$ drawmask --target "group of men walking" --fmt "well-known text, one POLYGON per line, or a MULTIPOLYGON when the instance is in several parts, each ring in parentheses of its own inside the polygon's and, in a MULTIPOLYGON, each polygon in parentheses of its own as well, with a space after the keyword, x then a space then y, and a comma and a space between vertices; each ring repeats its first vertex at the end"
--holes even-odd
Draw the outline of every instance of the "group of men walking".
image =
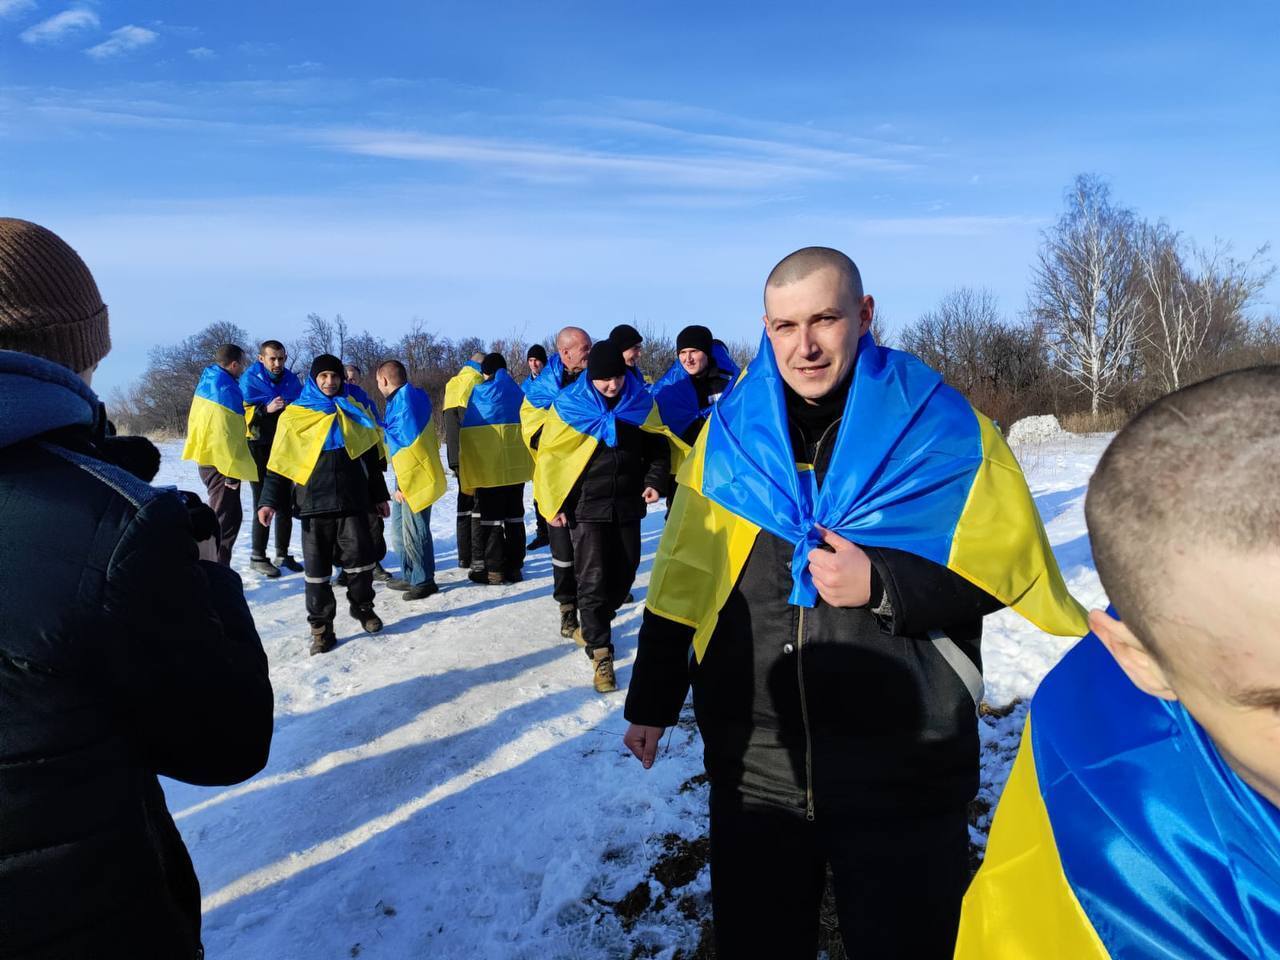
MULTIPOLYGON (((1085 512, 1101 581, 1116 606, 1087 614, 1068 592, 1023 476, 997 429, 917 358, 879 346, 869 332, 875 308, 851 259, 830 248, 803 248, 768 275, 761 349, 740 376, 704 329, 683 330, 676 367, 650 386, 635 367, 643 342, 629 327, 596 344, 578 327, 561 330, 552 354, 532 349, 522 388, 493 355, 475 357, 446 392, 469 574, 483 585, 518 580, 523 535, 523 484, 530 481, 553 555, 563 627, 586 646, 597 690, 613 688, 611 621, 635 577, 640 517, 678 481, 655 561, 627 699, 625 746, 649 769, 691 689, 709 779, 711 896, 717 957, 813 957, 828 870, 848 954, 917 960, 1147 957, 1268 958, 1280 956, 1280 775, 1274 722, 1280 699, 1280 540, 1274 472, 1280 451, 1280 367, 1235 371, 1180 390, 1139 413, 1111 444, 1090 484, 1085 512), (1037 691, 980 870, 970 885, 966 806, 978 786, 982 618, 1004 605, 1050 634, 1082 636, 1037 691)), ((429 517, 447 482, 431 402, 395 359, 375 370, 384 412, 353 386, 338 357, 315 357, 305 381, 289 382, 284 347, 265 341, 256 366, 227 344, 199 379, 186 452, 200 463, 211 503, 151 486, 160 458, 146 439, 116 437, 89 383, 110 345, 106 309, 86 265, 59 237, 27 221, 0 220, 0 561, 0 613, 0 793, 5 797, 0 954, 37 958, 113 955, 200 958, 200 887, 156 776, 212 785, 241 781, 264 767, 272 734, 272 694, 265 655, 229 556, 242 481, 256 485, 253 560, 266 562, 267 529, 283 513, 299 520, 313 653, 333 646, 333 564, 343 566, 351 614, 371 632, 381 523, 396 507, 406 598, 434 590, 429 517)), ((288 569, 290 528, 276 526, 275 572, 288 569)))
MULTIPOLYGON (((715 401, 728 392, 739 369, 705 326, 681 330, 670 369, 651 385, 639 368, 644 339, 632 326, 622 324, 598 344, 581 328, 567 327, 558 333, 553 357, 539 344, 527 351, 525 378, 517 385, 500 353, 476 353, 445 386, 442 410, 445 463, 457 482, 457 558, 473 583, 492 586, 521 582, 526 551, 549 545, 562 635, 584 646, 598 692, 617 690, 610 624, 630 595, 640 558, 640 524, 650 505, 675 493, 674 468, 690 448, 715 401), (538 534, 526 544, 524 490, 532 480, 538 534)), ((240 525, 240 482, 251 483, 254 519, 250 569, 272 579, 287 570, 304 572, 312 653, 325 653, 336 645, 332 567, 340 566, 351 615, 370 633, 383 626, 374 609, 373 578, 384 579, 411 601, 438 592, 429 522, 431 504, 445 491, 437 430, 430 400, 399 361, 387 360, 376 371, 375 382, 386 403, 384 414, 359 386, 360 369, 326 354, 314 360, 304 383, 291 370, 281 341, 266 340, 252 365, 238 345, 222 345, 196 388, 184 457, 197 461, 219 524, 218 560, 227 565, 240 525), (401 579, 384 572, 383 518, 393 514, 392 531, 403 563, 401 579), (295 516, 302 523, 302 564, 288 552, 295 516), (389 463, 399 489, 390 492, 383 479, 389 463), (266 557, 274 523, 275 560, 266 557), (416 491, 413 505, 405 503, 405 491, 416 491)))

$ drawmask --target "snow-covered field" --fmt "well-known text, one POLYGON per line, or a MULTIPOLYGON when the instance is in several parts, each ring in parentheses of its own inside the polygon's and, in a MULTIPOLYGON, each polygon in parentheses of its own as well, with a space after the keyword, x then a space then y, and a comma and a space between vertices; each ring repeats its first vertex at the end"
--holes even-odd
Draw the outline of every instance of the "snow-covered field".
MULTIPOLYGON (((233 788, 201 788, 165 780, 167 800, 193 857, 203 890, 204 942, 210 958, 540 958, 688 957, 696 949, 708 907, 708 876, 698 842, 707 832, 700 744, 690 716, 672 731, 657 764, 646 773, 622 747, 624 693, 596 695, 583 651, 559 636, 548 552, 531 553, 522 584, 504 587, 473 586, 456 565, 453 490, 432 511, 441 594, 412 604, 380 586, 376 605, 387 629, 370 637, 340 611, 336 651, 309 657, 301 574, 266 580, 248 571, 249 491, 244 490, 245 522, 234 557, 271 664, 277 718, 270 763, 255 779, 233 788)), ((973 836, 979 849, 1020 733, 1026 698, 1072 641, 1045 636, 1006 610, 987 620, 984 650, 989 715, 984 718, 984 776, 973 836)), ((1082 519, 1085 485, 1108 437, 1062 435, 1018 449, 1069 586, 1086 606, 1103 603, 1082 519)), ((640 602, 622 611, 614 627, 620 687, 629 679, 646 585, 664 518, 658 508, 644 524, 644 558, 634 593, 640 602)), ((157 481, 204 493, 194 465, 179 461, 181 442, 162 444, 163 465, 157 481)), ((294 554, 300 557, 300 536, 295 524, 294 554)))

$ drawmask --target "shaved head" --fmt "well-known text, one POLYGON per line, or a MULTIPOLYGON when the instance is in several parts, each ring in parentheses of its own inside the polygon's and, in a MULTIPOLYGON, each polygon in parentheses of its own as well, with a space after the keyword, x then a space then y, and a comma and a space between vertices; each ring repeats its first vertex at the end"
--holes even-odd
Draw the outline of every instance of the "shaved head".
POLYGON ((783 287, 805 279, 820 269, 829 268, 836 270, 847 285, 853 302, 860 302, 863 297, 863 287, 860 273, 855 263, 845 254, 832 248, 814 246, 800 249, 783 258, 771 271, 766 282, 766 294, 769 287, 783 287))
POLYGON ((592 342, 590 337, 585 330, 575 326, 566 326, 559 331, 556 338, 556 348, 559 353, 564 368, 571 373, 578 373, 585 369, 592 342))
POLYGON ((1280 455, 1280 366, 1264 366, 1223 374, 1165 396, 1138 414, 1116 437, 1103 456, 1090 483, 1086 503, 1086 518, 1096 566, 1105 590, 1129 628, 1156 657, 1162 654, 1157 625, 1177 618, 1178 590, 1169 588, 1186 566, 1193 570, 1211 554, 1245 558, 1280 550, 1280 505, 1276 477, 1280 455))
POLYGON ((584 342, 590 346, 591 339, 588 333, 580 327, 572 326, 566 326, 558 332, 555 343, 557 350, 562 350, 569 346, 579 342, 584 342))
POLYGON ((399 360, 390 359, 382 362, 376 370, 376 375, 386 379, 392 386, 399 386, 407 383, 407 370, 399 360))

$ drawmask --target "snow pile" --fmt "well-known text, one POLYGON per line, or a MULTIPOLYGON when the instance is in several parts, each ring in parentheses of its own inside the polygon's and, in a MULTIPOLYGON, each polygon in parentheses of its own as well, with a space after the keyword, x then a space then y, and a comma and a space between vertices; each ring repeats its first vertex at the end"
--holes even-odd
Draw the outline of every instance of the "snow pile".
MULTIPOLYGON (((300 574, 268 581, 248 571, 249 503, 244 493, 245 523, 233 555, 268 656, 276 699, 275 735, 268 767, 248 783, 228 788, 204 788, 164 780, 167 798, 203 885, 204 941, 210 957, 329 958, 664 958, 695 955, 710 911, 706 860, 707 794, 699 739, 688 708, 648 772, 622 748, 623 706, 649 574, 664 519, 659 509, 643 523, 643 560, 634 592, 640 602, 622 610, 614 630, 620 693, 597 696, 583 651, 560 637, 547 550, 530 553, 523 583, 492 588, 470 584, 456 562, 454 491, 450 491, 431 513, 441 594, 413 603, 379 586, 376 605, 387 629, 369 637, 348 617, 340 590, 336 650, 310 658, 300 574)), ((986 687, 982 724, 982 786, 972 811, 972 840, 977 857, 1016 748, 1028 700, 1039 681, 1074 640, 1047 636, 1008 610, 987 618, 983 645, 986 687)), ((1082 509, 1086 483, 1107 439, 1063 434, 1055 430, 1025 470, 1069 589, 1087 606, 1105 604, 1091 560, 1082 509)), ((203 492, 194 464, 180 462, 180 441, 164 444, 160 483, 203 492)), ((300 557, 300 532, 295 524, 293 553, 300 557)))
POLYGON ((1017 421, 1010 428, 1007 435, 1007 442, 1011 445, 1041 442, 1059 437, 1065 433, 1054 415, 1040 415, 1023 418, 1017 421))

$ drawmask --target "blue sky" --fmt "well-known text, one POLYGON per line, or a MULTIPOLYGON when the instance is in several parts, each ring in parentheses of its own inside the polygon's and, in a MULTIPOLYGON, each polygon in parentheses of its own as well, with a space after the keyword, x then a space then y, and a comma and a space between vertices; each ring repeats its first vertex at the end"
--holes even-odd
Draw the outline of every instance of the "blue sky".
MULTIPOLYGON (((731 338, 757 336, 762 277, 787 251, 812 242, 840 247, 857 260, 891 327, 912 319, 960 283, 991 287, 1010 316, 1020 311, 1040 232, 1059 216, 1063 190, 1080 171, 1108 177, 1117 198, 1150 218, 1165 218, 1197 240, 1230 239, 1242 255, 1276 236, 1280 217, 1280 3, 940 5, 615 2, 370 3, 0 0, 0 201, 3 211, 51 226, 85 256, 111 309, 114 348, 94 384, 106 390, 137 377, 153 342, 172 342, 215 320, 235 320, 256 334, 291 338, 312 310, 395 339, 415 317, 445 335, 543 335, 570 321, 604 333, 617 322, 651 322, 672 332, 698 321, 731 338)), ((1275 311, 1280 294, 1273 284, 1261 309, 1275 311)))

